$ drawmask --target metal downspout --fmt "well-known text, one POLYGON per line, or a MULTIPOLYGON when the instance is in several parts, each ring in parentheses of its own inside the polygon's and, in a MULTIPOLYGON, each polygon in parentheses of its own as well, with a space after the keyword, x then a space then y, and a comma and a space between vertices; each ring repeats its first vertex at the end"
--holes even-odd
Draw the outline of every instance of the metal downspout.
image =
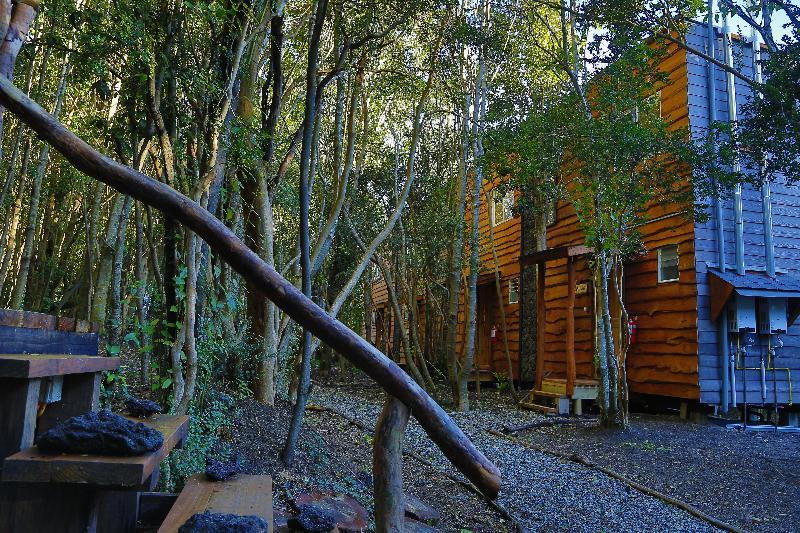
MULTIPOLYGON (((763 222, 765 253, 765 264, 767 276, 774 278, 776 274, 773 235, 773 224, 770 182, 764 174, 763 167, 760 169, 761 177, 761 195, 763 214, 763 222)), ((759 32, 753 28, 752 33, 753 59, 753 67, 755 82, 762 83, 762 71, 760 63, 761 49, 761 44, 759 32)))
MULTIPOLYGON (((729 402, 729 372, 731 367, 727 323, 727 310, 723 309, 717 325, 719 334, 719 344, 721 379, 720 406, 723 413, 728 412, 729 402)), ((714 197, 717 236, 716 240, 718 257, 718 268, 724 273, 726 269, 725 252, 725 241, 723 211, 722 200, 718 197, 714 197)), ((708 92, 709 110, 709 134, 717 118, 715 101, 716 91, 715 66, 711 61, 707 61, 708 92)), ((713 25, 714 15, 714 0, 708 0, 707 43, 706 54, 713 58, 716 50, 716 33, 713 25)), ((736 404, 734 386, 734 393, 733 404, 736 404)))
MULTIPOLYGON (((736 186, 734 194, 735 240, 735 251, 736 269, 738 275, 745 275, 744 252, 744 228, 742 198, 742 186, 740 182, 736 186)), ((728 114, 729 122, 733 127, 738 119, 735 82, 732 72, 726 72, 728 114)), ((733 56, 731 47, 730 16, 726 14, 724 26, 723 45, 726 65, 731 68, 734 68, 733 56)), ((737 158, 734 164, 734 171, 738 173, 741 169, 740 164, 737 158)))

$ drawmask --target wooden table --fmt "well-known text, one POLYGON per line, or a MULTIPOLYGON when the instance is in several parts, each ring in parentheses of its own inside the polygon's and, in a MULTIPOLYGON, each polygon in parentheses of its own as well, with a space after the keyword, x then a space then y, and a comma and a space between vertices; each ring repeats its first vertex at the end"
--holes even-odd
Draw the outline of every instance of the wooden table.
POLYGON ((153 453, 132 457, 121 457, 65 454, 57 455, 41 453, 36 447, 30 447, 8 457, 4 460, 0 488, 0 529, 12 531, 57 531, 62 532, 107 531, 129 531, 134 527, 138 508, 138 491, 152 490, 157 480, 159 463, 176 447, 180 445, 188 430, 188 417, 163 415, 152 419, 135 419, 159 430, 164 436, 164 445, 153 453))
POLYGON ((72 355, 0 354, 0 459, 32 445, 36 435, 73 416, 97 409, 99 396, 101 371, 118 369, 120 362, 119 357, 80 356, 72 355), (40 402, 44 387, 48 384, 48 380, 58 380, 61 391, 60 401, 47 404, 40 402), (40 413, 40 403, 43 409, 40 413))

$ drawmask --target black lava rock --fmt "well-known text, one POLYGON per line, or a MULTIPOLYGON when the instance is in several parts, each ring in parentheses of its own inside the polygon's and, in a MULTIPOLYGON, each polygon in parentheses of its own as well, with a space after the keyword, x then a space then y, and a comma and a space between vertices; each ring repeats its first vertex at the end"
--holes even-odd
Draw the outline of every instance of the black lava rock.
POLYGON ((209 456, 206 459, 206 466, 205 473, 207 478, 211 481, 223 481, 241 472, 244 467, 238 455, 235 451, 232 456, 226 460, 219 460, 209 456))
POLYGON ((96 412, 90 412, 73 417, 43 433, 37 440, 37 445, 44 453, 70 453, 124 456, 134 456, 156 451, 163 445, 163 436, 160 432, 141 423, 137 423, 113 413, 109 409, 96 412))
POLYGON ((179 529, 179 533, 269 533, 269 526, 267 522, 258 516, 242 516, 230 514, 205 512, 196 514, 189 518, 179 529))
POLYGON ((288 525, 294 529, 311 533, 328 533, 336 527, 337 523, 336 517, 331 513, 316 506, 305 504, 298 505, 298 515, 289 519, 288 525))
POLYGON ((127 411, 131 416, 142 417, 149 417, 155 414, 161 413, 161 408, 156 402, 131 396, 126 399, 125 405, 127 411))

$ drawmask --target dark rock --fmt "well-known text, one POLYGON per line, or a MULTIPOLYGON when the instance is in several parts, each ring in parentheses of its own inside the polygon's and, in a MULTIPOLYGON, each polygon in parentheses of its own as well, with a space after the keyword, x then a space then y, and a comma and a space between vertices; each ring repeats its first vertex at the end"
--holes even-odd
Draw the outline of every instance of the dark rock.
POLYGON ((109 409, 96 412, 91 412, 73 417, 43 433, 37 440, 37 445, 43 453, 70 453, 124 456, 140 455, 158 450, 163 444, 163 436, 160 432, 141 423, 134 422, 111 412, 109 409))
POLYGON ((437 524, 441 516, 438 511, 415 496, 407 493, 405 495, 405 515, 411 518, 428 524, 437 524))
POLYGON ((125 404, 127 412, 132 416, 139 417, 148 417, 162 412, 161 408, 156 402, 131 396, 126 399, 125 404))
POLYGON ((337 522, 335 514, 328 510, 312 505, 301 504, 298 508, 298 515, 288 520, 288 525, 293 528, 302 531, 312 533, 328 533, 337 526, 337 522))
POLYGON ((226 460, 221 460, 208 456, 206 459, 205 473, 207 478, 211 481, 222 481, 230 478, 239 473, 243 470, 243 464, 239 457, 238 453, 234 452, 232 456, 226 460))
POLYGON ((313 491, 296 495, 292 500, 292 505, 298 512, 304 506, 311 506, 330 514, 334 519, 340 531, 365 531, 369 523, 369 516, 366 510, 358 501, 347 495, 313 491))
POLYGON ((269 525, 265 520, 257 516, 242 516, 230 514, 205 512, 196 514, 189 518, 179 529, 179 533, 269 533, 269 525))

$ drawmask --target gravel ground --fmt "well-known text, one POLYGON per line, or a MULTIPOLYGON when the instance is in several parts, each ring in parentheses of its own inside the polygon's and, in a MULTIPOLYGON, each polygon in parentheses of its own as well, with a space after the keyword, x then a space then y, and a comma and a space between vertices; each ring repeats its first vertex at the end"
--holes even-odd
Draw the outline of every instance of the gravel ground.
MULTIPOLYGON (((653 498, 645 496, 620 482, 577 464, 559 461, 551 456, 487 434, 485 430, 519 425, 545 418, 536 413, 519 410, 498 397, 497 393, 484 391, 483 399, 470 414, 452 413, 453 418, 478 447, 501 469, 503 480, 499 501, 526 529, 533 531, 712 531, 711 527, 686 513, 653 498)), ((441 528, 445 531, 499 532, 509 530, 509 525, 479 497, 411 458, 407 458, 404 466, 407 490, 442 512, 441 528)), ((384 398, 381 392, 365 380, 349 376, 346 380, 315 387, 311 402, 334 408, 373 428, 384 398)), ((365 432, 333 414, 321 412, 308 414, 308 423, 327 440, 334 455, 344 459, 356 471, 369 471, 371 440, 365 432)), ((452 473, 456 473, 444 456, 427 437, 415 421, 409 424, 405 443, 440 468, 452 473)))
POLYGON ((652 488, 680 499, 716 517, 746 530, 787 532, 800 530, 800 435, 768 432, 745 432, 730 430, 710 424, 700 424, 683 421, 674 416, 633 415, 630 430, 624 432, 598 431, 594 426, 566 426, 539 428, 517 435, 537 445, 571 453, 579 453, 590 458, 596 463, 610 468, 652 488))

